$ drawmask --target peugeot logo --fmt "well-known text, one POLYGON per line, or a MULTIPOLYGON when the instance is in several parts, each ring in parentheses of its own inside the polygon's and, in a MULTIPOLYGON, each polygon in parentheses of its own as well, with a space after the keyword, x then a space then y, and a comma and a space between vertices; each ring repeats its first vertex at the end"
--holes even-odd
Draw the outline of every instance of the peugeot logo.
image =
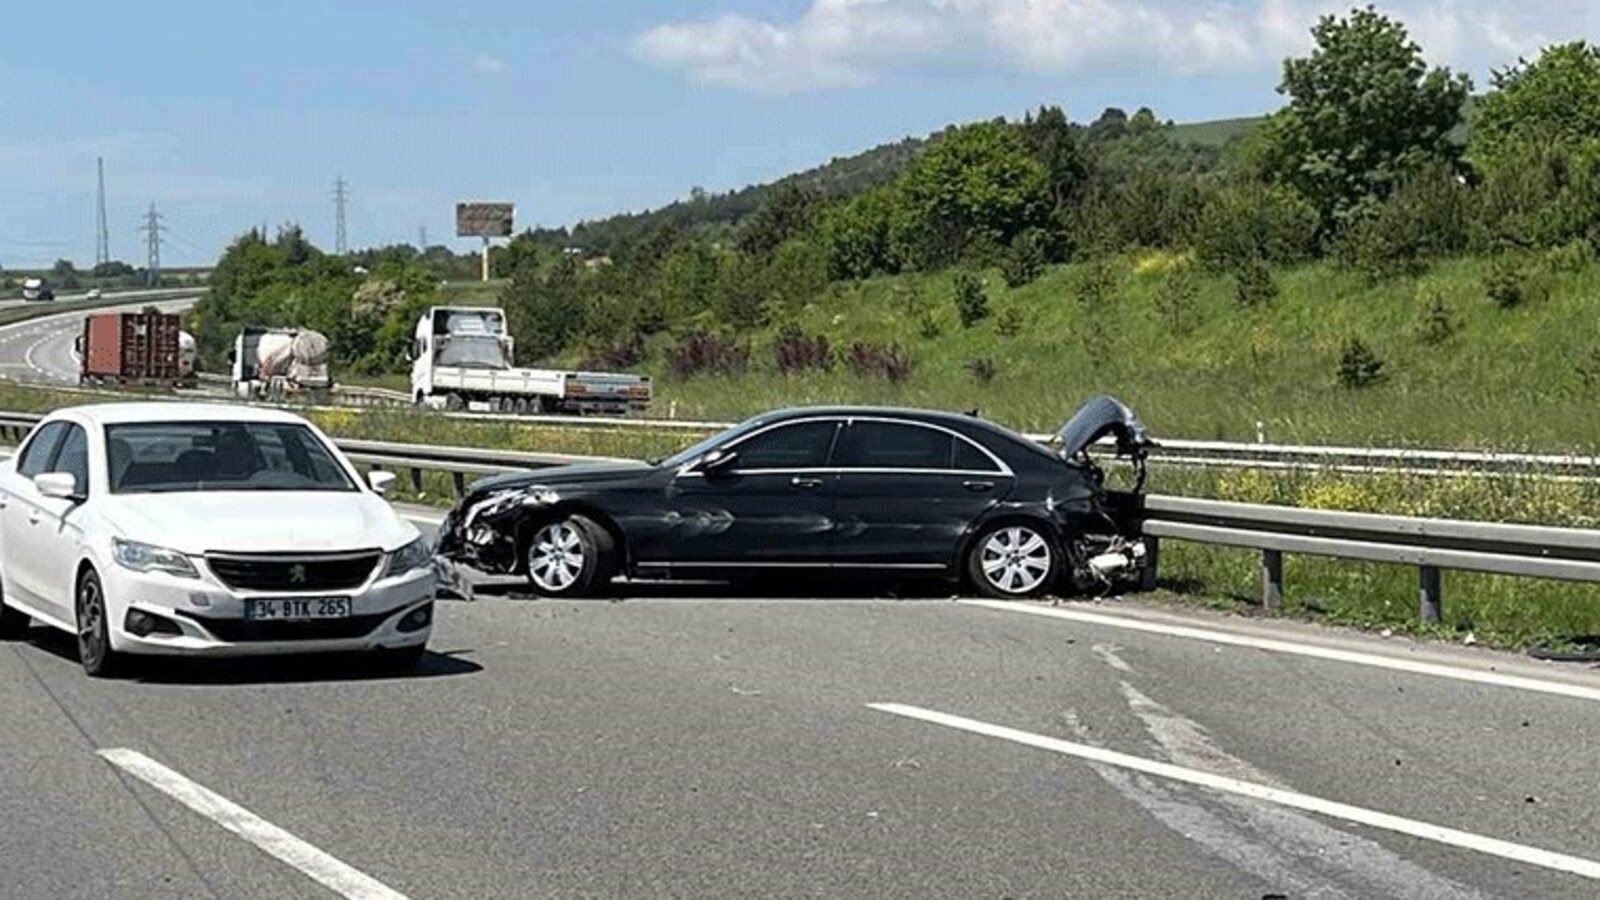
POLYGON ((290 567, 288 574, 290 581, 297 584, 304 584, 307 577, 307 571, 305 565, 301 564, 295 564, 290 567))

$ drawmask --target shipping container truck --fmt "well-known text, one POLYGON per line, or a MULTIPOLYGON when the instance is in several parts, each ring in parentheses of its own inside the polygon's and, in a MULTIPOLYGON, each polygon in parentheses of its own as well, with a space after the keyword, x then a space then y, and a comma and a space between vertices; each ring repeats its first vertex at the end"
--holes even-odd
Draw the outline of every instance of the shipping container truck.
POLYGON ((156 385, 171 387, 182 379, 180 315, 155 311, 97 313, 85 317, 83 332, 75 341, 80 363, 80 383, 87 385, 156 385))
POLYGON ((645 410, 651 401, 651 378, 641 375, 514 367, 513 339, 508 332, 503 309, 467 307, 433 307, 419 319, 412 346, 411 397, 416 404, 461 411, 472 406, 503 413, 555 412, 623 414, 645 410))

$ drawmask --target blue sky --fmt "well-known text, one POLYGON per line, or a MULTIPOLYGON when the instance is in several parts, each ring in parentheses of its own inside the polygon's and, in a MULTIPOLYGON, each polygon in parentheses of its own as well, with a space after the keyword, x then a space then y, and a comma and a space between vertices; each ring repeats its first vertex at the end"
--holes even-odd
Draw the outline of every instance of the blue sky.
MULTIPOLYGON (((87 266, 94 253, 94 158, 106 157, 112 256, 143 264, 139 214, 154 201, 170 230, 162 257, 169 264, 208 264, 232 236, 253 224, 299 221, 320 245, 334 242, 333 180, 341 174, 350 182, 349 237, 355 246, 416 240, 421 225, 435 242, 453 243, 453 203, 460 198, 516 201, 519 226, 560 224, 663 204, 697 186, 723 191, 956 121, 1008 115, 1048 101, 1085 120, 1107 105, 1148 106, 1181 121, 1251 114, 1275 108, 1278 61, 1305 46, 1317 11, 1347 6, 1308 0, 677 0, 338 2, 76 2, 12 3, 5 16, 6 49, 0 55, 0 267, 32 267, 65 255, 87 266)), ((1400 0, 1384 5, 1407 21, 1431 58, 1484 75, 1547 42, 1600 35, 1600 4, 1571 0, 1515 5, 1486 0, 1400 0)))

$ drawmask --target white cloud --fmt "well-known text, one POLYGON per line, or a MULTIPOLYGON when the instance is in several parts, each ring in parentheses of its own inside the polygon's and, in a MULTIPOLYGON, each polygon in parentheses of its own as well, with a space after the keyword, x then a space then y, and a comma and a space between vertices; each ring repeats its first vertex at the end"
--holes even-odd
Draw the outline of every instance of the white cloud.
POLYGON ((475 73, 482 75, 490 75, 502 73, 507 68, 505 60, 488 54, 478 54, 472 62, 472 68, 475 73))
MULTIPOLYGON (((1165 70, 1182 74, 1276 67, 1283 57, 1310 47, 1309 30, 1320 14, 1347 12, 1357 0, 894 0, 812 0, 803 13, 787 22, 731 14, 708 20, 664 23, 635 36, 632 49, 638 58, 683 73, 695 83, 772 93, 864 85, 886 72, 955 62, 994 69, 1049 72, 1165 70)), ((1379 7, 1404 21, 1432 60, 1478 72, 1531 53, 1554 40, 1576 39, 1600 30, 1600 5, 1588 0, 1506 4, 1499 0, 1396 0, 1379 7)))

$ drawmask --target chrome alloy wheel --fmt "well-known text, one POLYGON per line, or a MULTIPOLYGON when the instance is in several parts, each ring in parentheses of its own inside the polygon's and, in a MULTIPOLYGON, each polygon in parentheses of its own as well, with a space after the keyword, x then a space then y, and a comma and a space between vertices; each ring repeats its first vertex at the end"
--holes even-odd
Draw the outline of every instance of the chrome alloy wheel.
POLYGON ((1027 594, 1039 588, 1052 569, 1052 552, 1048 541, 1036 531, 1024 526, 1013 526, 999 529, 985 541, 981 553, 982 577, 997 590, 1007 594, 1027 594))
POLYGON ((539 589, 560 593, 574 584, 583 572, 585 560, 582 538, 572 521, 561 521, 544 526, 535 535, 528 552, 528 570, 530 578, 539 589))

